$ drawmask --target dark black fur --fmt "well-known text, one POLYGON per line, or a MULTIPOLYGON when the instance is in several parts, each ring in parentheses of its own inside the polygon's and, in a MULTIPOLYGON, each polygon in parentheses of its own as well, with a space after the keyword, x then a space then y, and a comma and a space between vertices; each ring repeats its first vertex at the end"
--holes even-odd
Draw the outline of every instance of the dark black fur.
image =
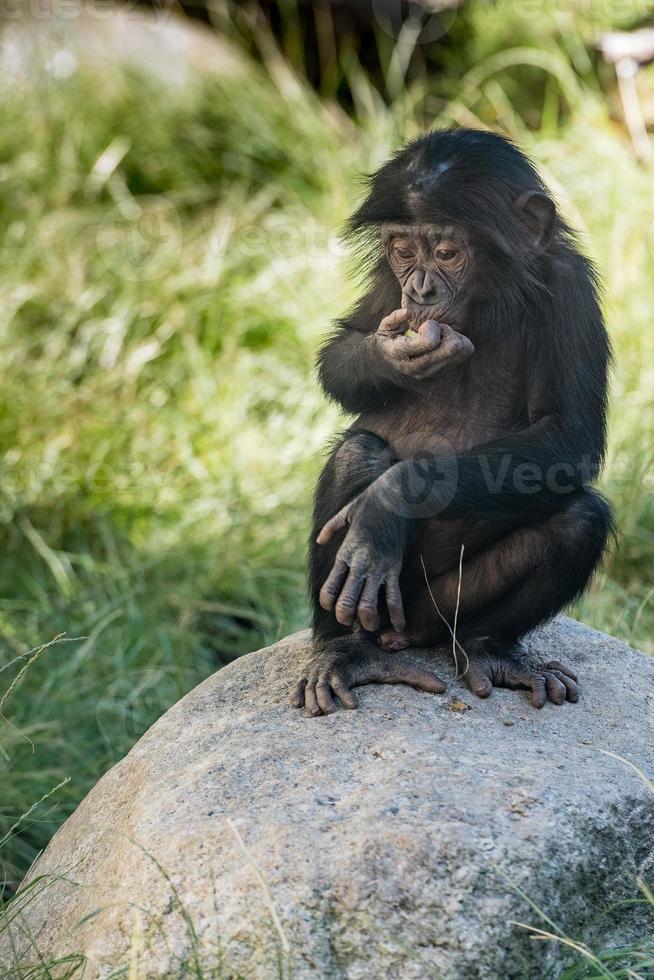
MULTIPOLYGON (((525 190, 548 194, 533 165, 511 142, 493 133, 459 130, 434 132, 411 142, 369 179, 369 194, 350 220, 349 233, 370 273, 366 293, 319 352, 319 379, 327 395, 355 415, 417 413, 415 388, 366 340, 386 315, 400 306, 401 289, 379 244, 379 228, 383 222, 414 223, 453 222, 467 228, 476 253, 475 284, 468 295, 464 325, 477 350, 467 364, 451 369, 476 387, 473 411, 483 416, 484 391, 490 397, 502 383, 506 352, 519 353, 524 423, 494 440, 457 454, 458 481, 450 501, 437 509, 443 520, 496 521, 498 538, 510 527, 541 527, 548 544, 540 571, 462 622, 462 635, 489 635, 513 640, 547 619, 583 592, 599 560, 613 525, 609 506, 588 484, 598 476, 604 456, 610 346, 599 307, 597 276, 591 263, 579 252, 573 233, 556 211, 551 239, 542 250, 531 247, 528 215, 518 213, 515 202, 525 190), (542 473, 559 464, 567 467, 565 492, 544 481, 536 493, 521 493, 514 484, 517 466, 534 463, 542 473), (488 493, 488 472, 496 476, 508 458, 497 492, 488 493)), ((320 548, 314 539, 324 522, 397 461, 387 443, 376 434, 349 431, 332 454, 317 486, 310 558, 310 585, 316 641, 351 632, 319 607, 318 596, 342 538, 320 548)), ((397 532, 396 524, 381 512, 378 542, 397 532)), ((415 566, 403 576, 403 593, 419 589, 415 566)), ((415 462, 406 458, 392 472, 410 471, 415 462)), ((421 521, 404 521, 414 526, 407 542, 420 535, 421 521)), ((438 389, 425 387, 425 398, 438 397, 438 389)))

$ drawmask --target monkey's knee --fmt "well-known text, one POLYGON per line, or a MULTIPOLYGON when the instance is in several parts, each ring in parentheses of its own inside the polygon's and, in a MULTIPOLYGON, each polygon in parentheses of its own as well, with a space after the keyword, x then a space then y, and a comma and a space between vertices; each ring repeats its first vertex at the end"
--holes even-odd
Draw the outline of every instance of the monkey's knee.
POLYGON ((382 453, 388 450, 388 442, 382 437, 368 430, 352 428, 345 432, 344 439, 338 451, 349 445, 352 451, 356 451, 366 456, 382 453))
POLYGON ((592 528, 593 538, 603 549, 610 538, 615 532, 615 521, 613 511, 607 500, 598 492, 588 488, 583 495, 581 505, 587 527, 592 528))
POLYGON ((386 440, 368 431, 354 431, 350 430, 333 454, 333 478, 338 481, 346 481, 351 486, 365 485, 376 479, 392 465, 393 459, 392 452, 386 440))
POLYGON ((349 431, 343 436, 341 441, 332 451, 321 472, 315 492, 313 521, 311 539, 313 541, 325 523, 350 501, 377 479, 393 462, 391 450, 385 440, 367 431, 355 432, 349 431))
POLYGON ((588 489, 573 498, 565 509, 552 520, 554 533, 564 552, 598 562, 614 529, 614 521, 612 511, 607 501, 598 492, 588 489))
POLYGON ((584 591, 603 556, 607 544, 614 531, 614 523, 612 511, 606 500, 594 490, 588 489, 573 498, 564 510, 551 519, 548 530, 548 552, 550 556, 550 571, 565 590, 571 602, 584 591))

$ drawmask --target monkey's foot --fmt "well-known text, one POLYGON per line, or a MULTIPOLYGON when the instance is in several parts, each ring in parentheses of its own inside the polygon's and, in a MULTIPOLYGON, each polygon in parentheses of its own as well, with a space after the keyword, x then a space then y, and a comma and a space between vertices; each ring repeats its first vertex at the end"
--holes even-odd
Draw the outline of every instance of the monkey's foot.
POLYGON ((346 637, 324 643, 318 647, 292 692, 290 702, 292 706, 305 709, 305 713, 309 718, 332 713, 337 707, 337 698, 346 708, 353 709, 358 707, 358 699, 351 688, 371 683, 406 684, 420 690, 432 693, 442 693, 447 686, 432 672, 416 666, 402 658, 385 652, 366 640, 355 637, 346 637))
POLYGON ((383 630, 379 635, 378 642, 382 649, 389 652, 396 652, 407 648, 412 645, 410 638, 405 634, 391 628, 383 630))
POLYGON ((552 661, 543 665, 535 663, 520 644, 503 644, 488 638, 469 641, 465 646, 468 662, 465 678, 471 691, 481 698, 489 697, 494 686, 529 690, 531 704, 537 708, 542 708, 548 700, 558 705, 566 701, 577 702, 579 694, 578 678, 575 673, 558 661, 552 661))

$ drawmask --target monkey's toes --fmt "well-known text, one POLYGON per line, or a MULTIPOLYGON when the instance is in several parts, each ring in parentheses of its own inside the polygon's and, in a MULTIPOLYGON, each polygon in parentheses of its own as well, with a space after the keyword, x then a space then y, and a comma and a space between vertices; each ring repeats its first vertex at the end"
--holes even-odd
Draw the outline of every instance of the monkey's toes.
POLYGON ((306 717, 317 717, 333 713, 337 707, 337 698, 347 709, 356 709, 358 705, 358 698, 350 688, 346 680, 335 671, 331 670, 312 673, 298 681, 291 693, 289 699, 291 706, 298 708, 304 708, 306 717))
POLYGON ((486 698, 491 694, 493 687, 502 687, 528 690, 531 704, 536 708, 541 709, 548 700, 554 704, 560 705, 566 701, 577 702, 579 694, 579 687, 576 675, 557 661, 553 661, 543 666, 529 666, 524 659, 513 659, 509 657, 479 655, 470 659, 466 680, 470 690, 480 698, 486 698))
POLYGON ((370 681, 379 683, 404 684, 428 693, 443 693, 446 689, 446 685, 439 677, 429 670, 416 666, 401 659, 391 656, 387 656, 380 662, 379 669, 370 676, 370 681))
POLYGON ((491 695, 494 685, 489 672, 486 672, 477 665, 471 663, 465 675, 465 678, 469 688, 474 694, 480 698, 485 699, 491 695))
POLYGON ((543 670, 547 672, 557 679, 562 684, 565 689, 565 699, 574 703, 578 701, 580 687, 578 677, 575 673, 558 661, 552 661, 544 665, 543 670))
POLYGON ((289 696, 289 702, 293 707, 300 708, 304 707, 305 699, 304 694, 307 682, 305 678, 303 678, 294 686, 289 696))
POLYGON ((380 633, 378 639, 379 645, 385 650, 391 652, 397 652, 411 646, 411 641, 408 636, 393 629, 388 628, 380 633))

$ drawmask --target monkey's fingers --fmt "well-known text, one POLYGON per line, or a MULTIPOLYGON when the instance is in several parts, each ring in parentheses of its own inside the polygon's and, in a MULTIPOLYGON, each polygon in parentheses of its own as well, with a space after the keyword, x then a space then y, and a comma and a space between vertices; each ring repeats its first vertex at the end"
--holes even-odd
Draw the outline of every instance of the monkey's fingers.
POLYGON ((560 662, 555 660, 544 665, 544 670, 558 671, 565 675, 577 684, 579 680, 577 674, 575 673, 569 668, 560 662))
POLYGON ((556 704, 561 704, 566 700, 567 694, 567 688, 557 676, 551 672, 545 672, 543 675, 545 682, 546 690, 549 700, 556 704))
POLYGON ((323 526, 316 539, 316 541, 319 545, 323 545, 329 543, 335 534, 346 526, 348 522, 347 517, 347 508, 343 508, 323 526))
POLYGON ((442 338, 441 325, 431 319, 422 323, 418 329, 418 336, 412 338, 404 337, 399 338, 395 341, 397 356, 412 361, 427 354, 431 354, 440 349, 442 338))
POLYGON ((515 679, 516 685, 511 686, 521 685, 529 689, 531 704, 536 708, 541 709, 545 704, 547 700, 547 689, 544 676, 531 671, 526 671, 522 674, 516 674, 515 679))
POLYGON ((526 688, 530 693, 531 704, 538 709, 542 708, 548 700, 555 704, 563 704, 566 700, 574 702, 578 699, 578 686, 571 677, 557 669, 550 669, 552 664, 531 669, 509 662, 500 662, 499 666, 489 659, 483 658, 479 660, 471 659, 465 676, 470 690, 480 698, 489 697, 493 687, 526 688))
POLYGON ((348 504, 329 520, 325 524, 317 536, 316 541, 320 546, 328 543, 338 531, 348 525, 351 508, 351 504, 348 504))
POLYGON ((469 358, 475 349, 471 344, 463 344, 457 341, 450 344, 445 342, 432 352, 425 352, 422 357, 416 358, 412 363, 413 367, 410 373, 417 381, 428 379, 443 369, 453 367, 469 358))
POLYGON ((322 671, 311 673, 309 677, 298 684, 291 703, 296 707, 305 707, 305 714, 309 717, 316 717, 333 713, 337 707, 334 695, 349 709, 354 709, 358 707, 358 700, 356 696, 349 688, 346 680, 335 671, 322 671), (302 684, 301 704, 297 703, 296 693, 302 684))
POLYGON ((355 565, 351 569, 335 606, 335 613, 337 621, 342 625, 351 626, 354 622, 360 596, 366 581, 365 569, 355 565))
POLYGON ((337 556, 328 577, 325 581, 320 591, 319 600, 321 606, 324 610, 329 611, 333 609, 340 594, 343 583, 345 580, 349 570, 347 562, 337 556))
POLYGON ((474 351, 474 346, 468 337, 456 331, 447 324, 438 324, 434 321, 427 321, 420 326, 421 337, 407 353, 414 358, 422 357, 433 365, 446 361, 451 364, 468 358, 474 351), (429 359, 425 355, 431 355, 429 359))
POLYGON ((535 708, 542 708, 547 700, 548 692, 544 675, 530 670, 512 670, 502 677, 501 683, 497 683, 498 679, 490 664, 471 662, 465 676, 468 686, 473 693, 483 699, 489 697, 494 687, 527 688, 530 692, 530 701, 535 708))
POLYGON ((332 674, 330 677, 331 688, 346 708, 352 710, 357 708, 359 703, 356 694, 349 688, 344 680, 338 675, 332 674))
POLYGON ((299 708, 303 708, 305 701, 304 693, 307 683, 307 678, 302 678, 294 687, 290 695, 289 700, 292 707, 299 708))
POLYGON ((402 633, 406 625, 403 603, 399 582, 399 573, 393 572, 387 578, 385 584, 385 592, 386 602, 392 626, 398 633, 402 633))
POLYGON ((490 670, 472 660, 469 660, 468 667, 465 674, 465 678, 469 688, 476 696, 484 699, 489 697, 492 692, 493 686, 493 681, 490 670))
POLYGON ((393 655, 381 655, 377 668, 369 679, 377 683, 385 683, 392 684, 403 683, 416 689, 431 693, 443 693, 446 689, 446 685, 439 677, 429 670, 416 666, 405 660, 393 655))
POLYGON ((412 339, 402 336, 392 341, 392 349, 388 351, 399 368, 419 380, 430 377, 446 365, 451 366, 467 359, 474 351, 474 345, 466 336, 456 331, 447 324, 441 324, 429 319, 419 326, 419 336, 412 339))
POLYGON ((521 686, 527 688, 530 692, 530 700, 533 706, 539 709, 543 707, 548 699, 556 704, 562 704, 566 699, 566 687, 551 672, 536 670, 518 670, 508 676, 506 686, 515 687, 521 686))
POLYGON ((378 594, 382 583, 382 579, 380 575, 370 575, 367 580, 360 597, 357 609, 357 617, 364 628, 371 632, 378 630, 380 619, 378 608, 378 594))
POLYGON ((382 319, 376 332, 383 335, 391 336, 397 333, 402 333, 406 329, 406 325, 409 319, 409 311, 406 309, 399 309, 394 311, 382 319))
POLYGON ((441 338, 440 349, 444 357, 451 358, 456 356, 462 359, 471 355, 474 351, 474 346, 471 340, 463 334, 455 330, 447 324, 441 324, 441 338))
POLYGON ((305 714, 310 717, 320 716, 323 712, 317 698, 316 687, 318 676, 315 672, 308 677, 304 693, 305 710, 305 714))
POLYGON ((435 349, 441 345, 446 325, 439 323, 432 318, 423 322, 418 328, 419 339, 416 343, 420 345, 421 341, 427 350, 435 349))
POLYGON ((321 673, 315 685, 315 693, 318 704, 323 714, 330 714, 337 709, 336 703, 334 700, 328 678, 324 673, 321 673))
POLYGON ((558 705, 562 704, 567 700, 574 703, 578 700, 579 687, 568 675, 558 670, 549 670, 547 666, 533 670, 524 671, 523 675, 515 674, 515 683, 529 688, 531 692, 530 702, 537 708, 542 708, 548 699, 553 703, 558 705))
MULTIPOLYGON (((566 690, 565 699, 573 703, 577 703, 579 696, 579 684, 568 674, 558 670, 551 670, 551 674, 561 682, 566 690)), ((549 668, 550 665, 545 665, 549 668)))

